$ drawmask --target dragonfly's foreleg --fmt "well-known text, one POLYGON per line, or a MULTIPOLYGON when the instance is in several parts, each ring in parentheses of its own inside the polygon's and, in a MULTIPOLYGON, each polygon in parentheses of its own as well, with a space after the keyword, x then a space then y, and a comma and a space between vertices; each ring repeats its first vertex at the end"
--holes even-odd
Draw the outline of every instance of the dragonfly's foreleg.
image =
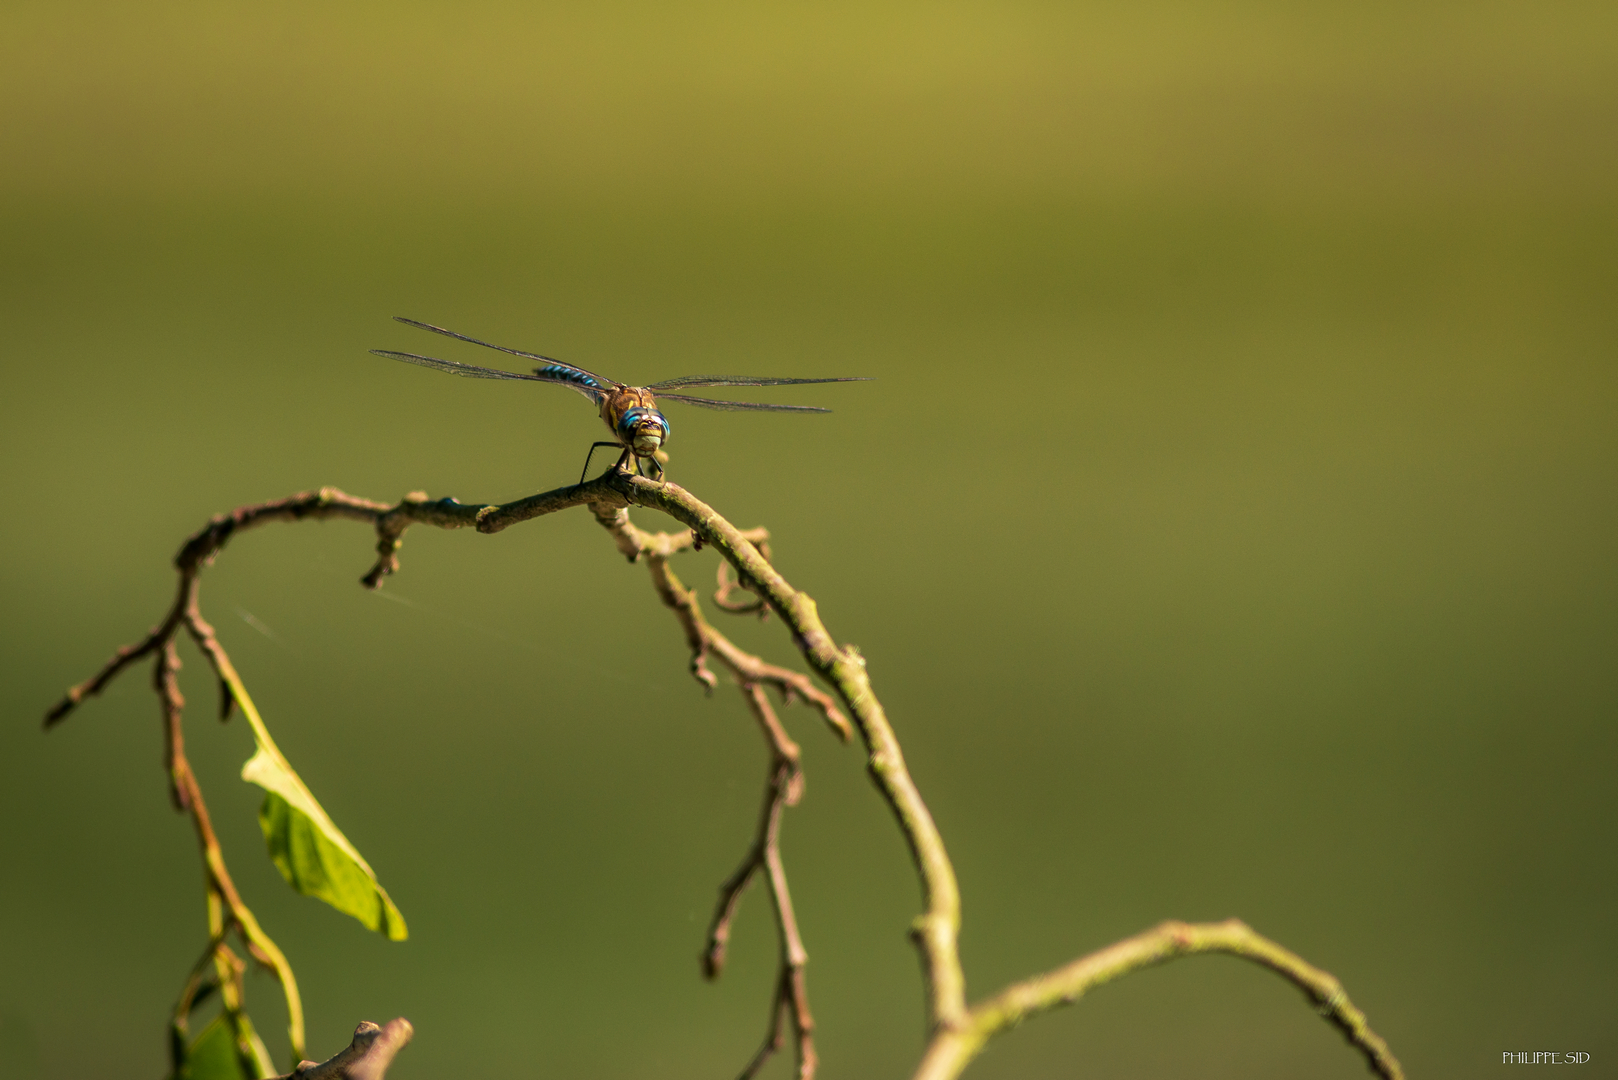
POLYGON ((664 470, 661 464, 654 455, 637 459, 637 470, 642 475, 659 482, 663 481, 664 470), (656 470, 654 472, 647 470, 656 470))
MULTIPOLYGON (((604 446, 621 447, 622 443, 616 442, 599 441, 592 444, 583 469, 581 472, 580 484, 584 483, 589 467, 595 449, 604 446)), ((623 458, 621 455, 618 464, 621 467, 623 463, 623 458)))

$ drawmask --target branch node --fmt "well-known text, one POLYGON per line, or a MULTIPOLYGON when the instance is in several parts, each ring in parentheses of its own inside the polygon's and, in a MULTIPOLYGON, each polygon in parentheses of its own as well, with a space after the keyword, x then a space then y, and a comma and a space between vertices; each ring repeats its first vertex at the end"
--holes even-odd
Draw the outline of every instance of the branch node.
POLYGON ((694 677, 704 686, 706 695, 711 696, 718 682, 717 676, 706 665, 707 651, 705 648, 692 657, 690 669, 694 677))
POLYGON ((219 702, 218 711, 218 719, 221 723, 229 721, 232 716, 235 703, 234 695, 228 683, 223 679, 218 679, 219 702))
POLYGON ((761 621, 768 618, 769 608, 762 596, 752 587, 731 576, 729 562, 721 561, 716 569, 717 588, 713 598, 716 605, 725 611, 736 614, 757 613, 761 621), (732 595, 738 588, 754 594, 750 600, 733 600, 732 595))

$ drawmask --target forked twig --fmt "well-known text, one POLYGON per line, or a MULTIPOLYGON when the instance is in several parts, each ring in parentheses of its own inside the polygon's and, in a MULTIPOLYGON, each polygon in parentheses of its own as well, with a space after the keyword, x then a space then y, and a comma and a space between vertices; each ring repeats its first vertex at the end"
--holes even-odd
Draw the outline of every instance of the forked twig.
MULTIPOLYGON (((180 663, 173 639, 164 642, 159 653, 154 680, 165 717, 166 765, 175 804, 190 813, 203 857, 211 939, 200 965, 212 957, 218 983, 227 1011, 239 1028, 241 969, 224 940, 234 929, 255 961, 278 977, 288 1009, 288 1032, 293 1054, 300 1057, 304 1049, 304 1021, 301 999, 291 967, 273 940, 264 932, 241 897, 229 873, 199 785, 183 751, 181 720, 184 702, 178 686, 177 673, 180 663)), ((199 975, 194 971, 175 1010, 176 1038, 172 1046, 176 1070, 184 1053, 183 1037, 199 975)))
MULTIPOLYGON (((803 699, 815 706, 835 733, 846 742, 852 730, 833 700, 800 673, 772 665, 738 647, 705 620, 694 590, 685 589, 668 564, 672 553, 697 547, 697 534, 646 533, 629 523, 626 509, 595 505, 596 516, 632 560, 645 556, 654 586, 662 602, 676 614, 692 651, 691 672, 710 692, 718 680, 705 661, 715 655, 734 676, 770 750, 770 766, 756 837, 740 867, 722 886, 703 956, 704 976, 715 980, 724 968, 732 923, 743 894, 757 873, 763 872, 769 881, 780 946, 779 972, 771 1003, 769 1031, 761 1047, 741 1073, 741 1080, 748 1080, 775 1053, 784 1048, 789 1024, 796 1049, 798 1080, 812 1080, 818 1063, 813 1040, 814 1023, 808 1000, 805 967, 808 959, 797 926, 779 846, 781 819, 786 807, 797 803, 803 789, 799 747, 785 732, 766 695, 765 686, 773 686, 785 700, 803 699)), ((762 555, 768 552, 762 528, 743 535, 762 555)))
POLYGON ((819 1062, 813 1043, 814 1023, 808 1000, 806 977, 807 954, 797 927, 779 844, 780 827, 785 808, 796 804, 804 790, 799 748, 786 733, 773 710, 762 686, 750 683, 740 687, 772 753, 756 838, 735 873, 722 884, 702 960, 706 977, 716 979, 724 967, 732 923, 745 890, 760 871, 768 880, 778 931, 779 953, 778 973, 771 1004, 769 1029, 763 1044, 740 1075, 740 1080, 751 1078, 773 1054, 784 1048, 788 1024, 797 1050, 797 1080, 812 1080, 819 1062))
MULTIPOLYGON (((591 505, 597 520, 613 537, 618 547, 633 563, 645 556, 658 596, 677 615, 692 652, 691 673, 711 692, 718 679, 707 666, 708 657, 716 656, 741 683, 752 682, 774 686, 787 702, 800 698, 814 706, 841 740, 852 738, 852 726, 835 701, 802 673, 767 663, 755 655, 742 650, 705 620, 693 590, 687 590, 667 565, 672 554, 697 548, 697 533, 650 533, 631 524, 626 505, 598 502, 591 505)), ((764 559, 768 550, 766 529, 737 530, 737 536, 764 559)))

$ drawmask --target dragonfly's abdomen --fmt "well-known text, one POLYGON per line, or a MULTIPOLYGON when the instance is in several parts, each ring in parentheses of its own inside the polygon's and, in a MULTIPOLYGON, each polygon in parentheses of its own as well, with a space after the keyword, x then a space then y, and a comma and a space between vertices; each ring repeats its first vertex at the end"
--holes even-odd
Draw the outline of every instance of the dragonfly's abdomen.
POLYGON ((569 383, 602 392, 610 392, 613 388, 586 371, 562 363, 553 363, 542 367, 534 369, 536 375, 569 383))

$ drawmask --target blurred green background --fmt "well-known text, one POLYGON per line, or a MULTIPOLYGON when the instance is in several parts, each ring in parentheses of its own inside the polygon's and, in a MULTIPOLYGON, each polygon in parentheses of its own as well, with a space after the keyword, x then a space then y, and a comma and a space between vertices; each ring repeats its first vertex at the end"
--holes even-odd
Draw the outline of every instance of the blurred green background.
MULTIPOLYGON (((741 525, 771 527, 780 568, 864 654, 960 871, 972 997, 1168 918, 1240 918, 1338 975, 1416 1077, 1474 1077, 1509 1050, 1585 1050, 1603 1072, 1618 1053, 1614 746, 1618 441, 1618 10, 1609 3, 1106 3, 10 3, 0 13, 0 452, 11 510, 1 527, 0 1076, 160 1076, 165 1016, 205 935, 194 840, 165 795, 158 718, 142 667, 46 737, 42 710, 163 612, 178 543, 216 511, 327 484, 382 500, 413 490, 497 502, 571 482, 599 421, 568 392, 451 379, 366 355, 375 346, 492 360, 387 321, 404 313, 641 382, 701 371, 877 376, 878 382, 775 392, 837 412, 812 418, 671 411, 672 476, 741 525)), ((389 886, 413 933, 396 945, 286 888, 262 852, 245 725, 217 726, 201 661, 187 646, 190 746, 239 885, 302 979, 314 1057, 335 1052, 358 1020, 408 1015, 419 1031, 393 1076, 726 1077, 762 1036, 775 949, 765 896, 749 894, 725 979, 704 985, 696 962, 714 893, 749 842, 766 759, 737 694, 701 695, 673 620, 582 510, 487 536, 414 530, 382 595, 359 589, 373 541, 355 524, 279 526, 237 538, 205 580, 205 605, 288 756, 389 886)), ((904 932, 919 900, 902 844, 861 763, 794 708, 809 784, 784 833, 827 1078, 905 1076, 922 1042, 920 979, 904 932)), ((995 1043, 972 1077, 1361 1077, 1364 1066, 1285 984, 1235 960, 1208 957, 1137 975, 995 1043)), ((280 1059, 284 1023, 273 983, 254 975, 248 1003, 280 1059)), ((794 656, 778 625, 734 621, 735 637, 781 662, 794 656)), ((712 581, 711 551, 680 562, 688 583, 712 581)))

